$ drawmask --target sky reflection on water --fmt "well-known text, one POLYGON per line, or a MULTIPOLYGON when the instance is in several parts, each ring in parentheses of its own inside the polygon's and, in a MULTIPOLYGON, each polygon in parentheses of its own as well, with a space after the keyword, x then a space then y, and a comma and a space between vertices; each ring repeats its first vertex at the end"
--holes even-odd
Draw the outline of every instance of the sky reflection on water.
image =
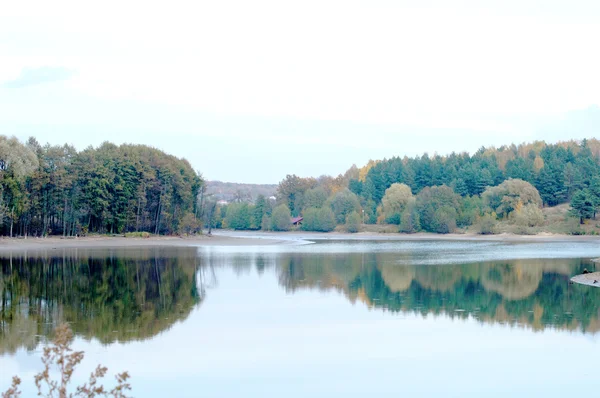
MULTIPOLYGON (((78 274, 77 259, 72 264, 75 283, 71 297, 45 297, 63 309, 52 313, 23 313, 23 307, 3 307, 3 326, 0 347, 10 341, 17 348, 0 351, 0 389, 4 390, 11 374, 20 374, 30 387, 33 374, 39 369, 39 348, 18 341, 17 321, 58 322, 65 316, 75 317, 76 348, 87 351, 81 374, 88 374, 98 362, 108 366, 111 373, 127 369, 133 376, 134 396, 210 396, 362 396, 366 394, 422 396, 568 396, 587 394, 595 384, 595 354, 599 347, 598 303, 600 290, 567 284, 570 274, 595 265, 588 260, 600 254, 591 244, 568 248, 534 247, 541 254, 577 251, 587 255, 580 259, 491 261, 438 265, 432 263, 418 264, 435 246, 414 244, 407 246, 367 244, 343 251, 350 243, 319 244, 279 251, 241 248, 200 249, 199 259, 187 248, 129 254, 123 249, 108 256, 96 251, 96 258, 112 258, 111 263, 98 260, 96 273, 104 283, 116 284, 122 296, 99 300, 78 293, 77 283, 84 287, 95 281, 78 274), (122 297, 135 298, 144 310, 144 323, 132 312, 118 310, 124 303, 122 297), (127 328, 132 325, 153 324, 157 329, 131 336, 119 329, 111 340, 111 327, 127 328), (145 278, 146 287, 140 292, 134 274, 127 271, 136 267, 145 278), (68 311, 66 307, 83 304, 91 311, 68 311), (100 312, 111 322, 92 322, 100 312), (178 303, 197 303, 181 312, 178 303), (195 288, 189 290, 188 275, 194 275, 195 288)), ((1 290, 8 292, 10 283, 18 280, 23 287, 36 281, 28 273, 14 276, 3 259, 1 290)), ((478 258, 479 246, 443 244, 439 247, 478 258)), ((515 248, 494 244, 496 251, 514 253, 515 248)), ((63 283, 50 274, 46 283, 63 283)), ((34 286, 28 286, 26 298, 37 291, 34 286)), ((531 246, 517 249, 523 254, 534 250, 531 246)))

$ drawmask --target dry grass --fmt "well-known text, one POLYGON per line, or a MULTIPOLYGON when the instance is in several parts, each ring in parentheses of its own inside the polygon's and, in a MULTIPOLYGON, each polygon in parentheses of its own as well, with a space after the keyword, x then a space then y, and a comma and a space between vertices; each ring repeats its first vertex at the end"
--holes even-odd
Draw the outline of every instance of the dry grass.
MULTIPOLYGON (((99 365, 91 375, 87 383, 76 387, 74 394, 68 392, 71 379, 76 367, 80 364, 85 354, 81 351, 74 351, 71 347, 73 340, 73 334, 68 325, 62 324, 55 331, 55 337, 51 345, 44 347, 42 359, 44 370, 34 376, 35 383, 39 396, 51 398, 89 397, 87 398, 102 397, 127 398, 125 393, 131 390, 131 386, 127 381, 130 377, 128 373, 124 372, 116 375, 117 384, 113 389, 108 390, 98 382, 107 374, 107 368, 99 365), (51 379, 50 372, 53 367, 59 368, 60 380, 51 379)), ((2 398, 16 398, 21 396, 19 389, 21 382, 20 377, 14 376, 10 388, 2 394, 2 398)))
POLYGON ((579 220, 569 214, 570 205, 566 204, 562 204, 557 206, 543 208, 542 212, 544 216, 544 222, 541 226, 531 227, 516 224, 509 220, 503 221, 499 221, 496 227, 496 233, 507 233, 521 235, 556 234, 571 235, 600 235, 600 220, 588 220, 582 225, 579 224, 579 220))
POLYGON ((150 238, 152 235, 150 233, 146 232, 130 232, 123 235, 127 238, 150 238))
POLYGON ((399 231, 399 225, 387 224, 382 225, 378 224, 362 224, 361 227, 360 231, 362 232, 379 233, 398 233, 399 231))

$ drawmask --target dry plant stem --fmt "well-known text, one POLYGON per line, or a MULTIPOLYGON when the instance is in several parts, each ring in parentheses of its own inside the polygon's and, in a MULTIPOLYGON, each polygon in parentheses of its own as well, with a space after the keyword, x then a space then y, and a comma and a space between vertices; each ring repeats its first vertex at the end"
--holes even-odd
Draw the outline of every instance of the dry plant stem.
MULTIPOLYGON (((99 397, 127 398, 125 392, 131 390, 131 386, 127 381, 130 377, 128 373, 124 372, 116 375, 117 385, 110 391, 105 390, 104 386, 99 385, 99 380, 107 374, 107 368, 99 365, 91 374, 88 382, 81 386, 76 387, 74 394, 68 392, 68 386, 76 367, 83 359, 84 355, 83 351, 73 351, 71 347, 74 335, 68 325, 64 324, 56 328, 56 335, 51 346, 44 347, 42 361, 44 369, 33 378, 38 391, 38 395, 46 398, 99 397), (50 370, 53 365, 57 366, 60 372, 60 381, 50 379, 50 370)), ((2 394, 2 398, 19 398, 21 393, 18 389, 21 381, 16 375, 10 388, 2 394)))
POLYGON ((20 378, 16 376, 13 376, 11 387, 6 391, 2 394, 2 398, 15 398, 20 397, 21 393, 18 388, 21 382, 20 378))

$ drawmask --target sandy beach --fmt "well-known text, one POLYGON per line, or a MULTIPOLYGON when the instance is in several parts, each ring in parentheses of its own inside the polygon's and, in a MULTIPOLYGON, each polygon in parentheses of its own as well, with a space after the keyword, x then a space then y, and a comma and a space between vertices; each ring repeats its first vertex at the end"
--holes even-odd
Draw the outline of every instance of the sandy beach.
POLYGON ((256 246, 298 243, 300 241, 333 240, 404 241, 423 240, 489 241, 518 242, 563 242, 600 241, 600 236, 543 234, 535 235, 514 235, 510 234, 490 235, 460 234, 447 234, 443 235, 426 233, 409 234, 389 233, 378 233, 366 232, 353 234, 340 232, 321 233, 317 232, 271 232, 249 231, 232 231, 223 230, 215 232, 212 236, 203 235, 191 237, 161 236, 153 236, 149 238, 132 238, 105 236, 93 236, 73 238, 52 237, 42 238, 0 238, 0 251, 13 250, 24 250, 56 248, 91 248, 114 247, 150 247, 229 246, 256 246))
POLYGON ((0 238, 0 252, 14 250, 29 250, 63 248, 113 248, 136 247, 190 247, 213 246, 239 246, 270 245, 283 243, 284 241, 276 238, 250 237, 239 237, 215 235, 210 236, 205 235, 190 237, 155 236, 147 238, 134 238, 103 236, 96 236, 72 238, 53 237, 41 238, 0 238))
POLYGON ((294 231, 287 232, 234 231, 223 230, 214 232, 212 236, 205 235, 190 237, 155 236, 148 238, 133 238, 105 236, 96 236, 72 238, 53 237, 41 238, 0 238, 0 252, 11 250, 26 250, 64 248, 110 248, 133 247, 192 247, 215 246, 253 246, 291 244, 301 241, 330 240, 406 241, 427 240, 530 242, 598 241, 600 244, 600 236, 580 236, 551 234, 525 235, 502 234, 496 235, 454 234, 436 234, 424 233, 410 234, 388 233, 357 233, 353 234, 338 232, 323 233, 294 231))

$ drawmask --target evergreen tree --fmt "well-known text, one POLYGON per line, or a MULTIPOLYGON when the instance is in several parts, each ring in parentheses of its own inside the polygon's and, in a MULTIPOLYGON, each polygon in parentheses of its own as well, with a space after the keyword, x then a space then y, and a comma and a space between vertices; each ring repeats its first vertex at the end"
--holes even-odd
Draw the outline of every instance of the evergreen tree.
POLYGON ((580 224, 583 224, 585 219, 589 219, 594 216, 595 208, 596 207, 594 198, 592 194, 588 189, 584 189, 576 192, 573 196, 570 204, 571 208, 571 214, 579 218, 580 224))

